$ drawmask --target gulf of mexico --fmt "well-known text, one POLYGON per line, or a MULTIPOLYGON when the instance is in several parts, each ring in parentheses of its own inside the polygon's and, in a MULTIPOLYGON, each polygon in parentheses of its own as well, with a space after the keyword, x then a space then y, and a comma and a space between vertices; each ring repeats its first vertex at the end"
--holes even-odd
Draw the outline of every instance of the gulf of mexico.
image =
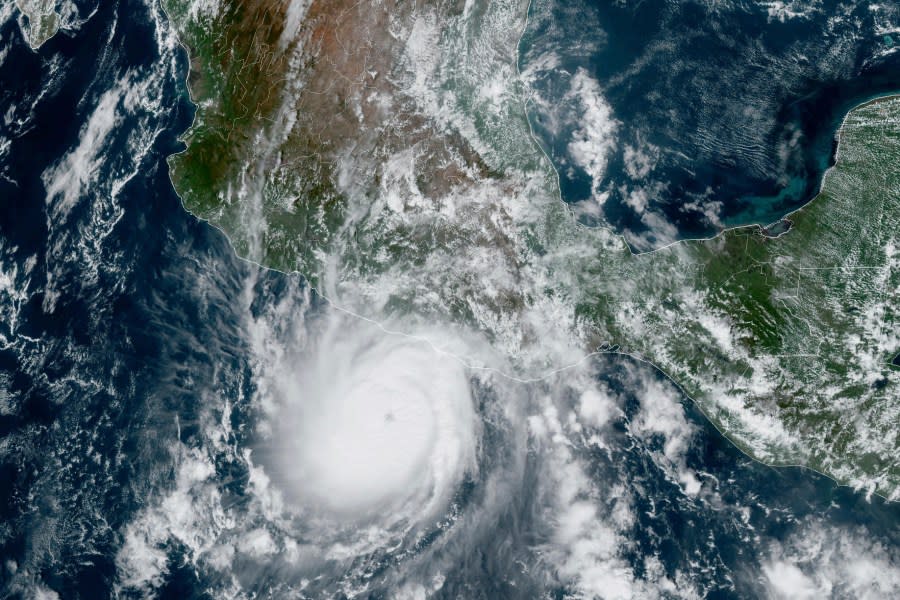
POLYGON ((850 108, 872 98, 900 90, 900 53, 893 38, 884 32, 900 27, 900 15, 895 7, 875 7, 860 2, 839 11, 837 2, 826 2, 795 16, 772 14, 771 7, 741 3, 690 3, 644 2, 635 5, 589 1, 562 4, 551 0, 535 0, 520 47, 520 66, 533 90, 529 116, 538 139, 558 169, 562 198, 577 207, 588 224, 606 223, 623 233, 636 250, 647 250, 678 239, 710 236, 723 227, 753 223, 768 224, 809 201, 818 190, 824 173, 833 160, 835 131, 850 108), (591 128, 600 134, 587 141, 599 152, 588 161, 573 152, 573 141, 591 136, 591 128), (589 105, 603 122, 591 126, 589 105), (596 88, 574 81, 596 81, 596 88))

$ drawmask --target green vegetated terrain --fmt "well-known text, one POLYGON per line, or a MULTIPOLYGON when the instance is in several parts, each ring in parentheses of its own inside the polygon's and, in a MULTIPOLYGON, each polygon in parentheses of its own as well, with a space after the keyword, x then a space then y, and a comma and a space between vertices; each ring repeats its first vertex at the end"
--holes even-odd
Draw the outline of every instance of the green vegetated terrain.
MULTIPOLYGON (((897 243, 900 207, 900 99, 886 98, 854 109, 842 126, 838 162, 825 178, 820 196, 790 216, 790 231, 774 238, 757 226, 732 229, 710 240, 687 241, 635 257, 620 238, 576 225, 549 183, 548 165, 528 131, 514 53, 497 50, 521 29, 526 2, 510 1, 463 14, 449 4, 446 29, 427 43, 413 12, 391 14, 392 38, 342 53, 341 36, 327 34, 326 27, 365 27, 361 14, 328 22, 314 1, 290 43, 284 43, 284 4, 227 2, 207 16, 180 0, 165 0, 175 27, 191 52, 190 90, 199 110, 186 139, 187 151, 171 159, 173 181, 189 210, 224 229, 240 253, 275 268, 300 271, 316 285, 325 277, 320 256, 327 252, 335 263, 332 285, 355 283, 374 311, 417 312, 483 331, 491 339, 518 348, 543 343, 539 335, 516 334, 549 297, 577 325, 552 330, 588 352, 602 345, 652 362, 679 384, 729 438, 754 457, 770 463, 807 465, 849 484, 900 499, 900 391, 900 371, 889 363, 900 347, 895 321, 900 283, 897 243), (417 52, 442 43, 441 51, 425 55, 438 66, 419 66, 417 52), (506 148, 525 158, 510 162, 506 148), (341 76, 360 68, 360 78, 341 76), (298 94, 285 101, 285 88, 298 94), (350 148, 343 156, 336 140, 350 148)), ((371 32, 384 29, 373 16, 371 32)))
POLYGON ((340 219, 340 207, 331 184, 330 164, 320 158, 321 150, 314 135, 308 134, 280 109, 289 102, 290 85, 284 85, 288 76, 311 66, 311 57, 304 65, 296 54, 296 39, 310 32, 298 31, 295 36, 284 36, 289 3, 273 0, 255 0, 202 4, 173 0, 163 0, 164 7, 190 57, 188 86, 197 110, 194 123, 185 138, 187 150, 170 158, 171 179, 192 213, 224 229, 240 254, 282 270, 314 269, 314 251, 327 242, 330 231, 340 219), (255 239, 243 224, 249 221, 265 222, 263 239, 255 239), (280 236, 280 231, 291 231, 291 237, 280 236))
MULTIPOLYGON (((349 194, 374 197, 396 174, 385 166, 391 157, 411 149, 409 159, 417 165, 414 186, 433 196, 446 194, 452 182, 470 181, 491 171, 465 136, 422 115, 406 85, 419 57, 409 55, 408 41, 435 33, 426 17, 457 15, 464 9, 456 0, 444 0, 426 5, 390 0, 372 5, 345 0, 290 2, 278 0, 244 0, 215 3, 163 0, 172 25, 190 54, 189 90, 197 108, 195 122, 185 136, 186 150, 169 160, 173 182, 190 211, 224 229, 240 254, 280 270, 301 272, 318 284, 324 255, 335 245, 335 233, 345 225, 349 194)), ((525 0, 499 3, 524 15, 525 0)), ((431 38, 416 49, 427 56, 430 45, 442 42, 431 38)), ((387 249, 395 244, 382 239, 378 248, 387 249)), ((510 49, 506 67, 514 65, 510 49)))
POLYGON ((29 45, 34 49, 38 48, 55 35, 59 29, 60 21, 59 15, 56 9, 57 0, 15 0, 15 4, 23 16, 24 22, 23 32, 29 45))
POLYGON ((841 131, 838 162, 827 174, 820 194, 810 204, 790 215, 791 230, 773 240, 757 226, 730 230, 711 240, 684 242, 657 252, 634 257, 623 276, 630 279, 627 299, 619 293, 613 302, 598 288, 597 298, 578 307, 586 318, 602 323, 622 349, 652 360, 692 396, 729 435, 753 455, 772 462, 806 464, 842 480, 872 487, 895 497, 900 486, 900 466, 895 449, 900 448, 900 373, 890 362, 900 346, 900 337, 895 320, 900 302, 900 257, 896 244, 900 213, 900 99, 890 98, 859 106, 848 115, 841 131))

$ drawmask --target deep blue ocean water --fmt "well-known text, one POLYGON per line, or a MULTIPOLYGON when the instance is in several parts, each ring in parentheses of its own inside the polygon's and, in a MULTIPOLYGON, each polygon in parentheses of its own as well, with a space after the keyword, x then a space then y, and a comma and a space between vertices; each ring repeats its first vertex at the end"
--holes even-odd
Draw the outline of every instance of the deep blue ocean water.
MULTIPOLYGON (((179 457, 169 451, 171 440, 211 453, 201 432, 204 415, 231 404, 229 445, 247 445, 254 412, 249 405, 254 382, 239 298, 253 275, 251 311, 259 311, 305 288, 299 278, 257 269, 237 258, 224 235, 185 212, 169 181, 165 157, 181 148, 176 137, 190 125, 192 110, 183 81, 187 58, 179 51, 172 61, 160 55, 152 13, 142 1, 122 0, 81 7, 86 20, 76 31, 62 31, 37 52, 29 50, 12 19, 0 25, 0 113, 6 114, 0 133, 10 143, 0 155, 0 392, 0 598, 30 598, 50 591, 71 598, 141 597, 123 587, 116 561, 130 521, 175 487, 179 457), (63 211, 61 194, 49 198, 45 174, 80 145, 82 134, 108 92, 127 82, 134 89, 149 81, 141 95, 154 110, 124 109, 90 166, 89 182, 63 211)), ((831 480, 801 468, 772 469, 749 459, 722 437, 685 398, 678 406, 691 428, 682 468, 694 471, 709 495, 687 495, 659 458, 667 436, 637 437, 632 430, 641 405, 634 373, 657 378, 648 368, 615 356, 596 358, 596 375, 624 398, 604 450, 586 445, 577 451, 600 488, 622 487, 636 515, 624 556, 640 577, 652 556, 673 580, 680 571, 713 598, 764 597, 760 568, 775 550, 817 531, 884 547, 894 569, 900 541, 900 507, 835 485, 831 480)), ((533 548, 545 543, 546 528, 530 492, 537 476, 537 454, 529 456, 519 495, 505 499, 493 529, 470 534, 453 531, 434 535, 468 535, 464 554, 445 556, 447 581, 438 596, 475 598, 566 597, 566 587, 545 588, 519 565, 534 562, 533 548)), ((159 544, 167 563, 153 596, 161 598, 214 598, 223 577, 206 569, 183 541, 172 535, 159 544)), ((216 476, 224 496, 238 508, 247 492, 247 466, 216 456, 216 476)), ((248 597, 270 597, 284 572, 259 569, 240 574, 248 597)), ((463 508, 481 498, 478 479, 459 493, 463 508)), ((411 559, 395 559, 380 566, 380 572, 403 570, 411 559)), ((485 444, 502 444, 503 432, 485 436, 485 444)), ((392 597, 382 589, 370 597, 392 597)))
POLYGON ((810 200, 817 193, 823 174, 834 158, 835 133, 848 109, 874 97, 900 91, 900 10, 895 3, 843 2, 783 3, 802 15, 783 18, 769 10, 780 3, 645 0, 630 2, 535 0, 520 49, 520 67, 533 73, 532 87, 538 101, 532 104, 529 116, 537 136, 559 170, 562 198, 571 203, 590 203, 600 195, 608 194, 599 215, 589 211, 583 220, 595 224, 606 222, 626 235, 635 250, 647 250, 680 238, 707 237, 724 227, 751 223, 770 224, 810 200), (616 124, 604 172, 592 178, 573 156, 570 145, 585 116, 578 93, 572 94, 573 76, 580 70, 595 80, 616 124), (648 171, 628 167, 638 153, 646 156, 648 171), (644 206, 628 200, 636 191, 647 194, 644 206))

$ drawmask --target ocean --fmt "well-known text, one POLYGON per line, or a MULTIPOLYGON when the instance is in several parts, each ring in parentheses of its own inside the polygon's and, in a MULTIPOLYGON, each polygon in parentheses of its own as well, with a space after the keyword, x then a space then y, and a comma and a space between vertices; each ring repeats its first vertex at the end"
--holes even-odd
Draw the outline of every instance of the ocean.
MULTIPOLYGON (((251 452, 261 444, 263 374, 257 344, 287 348, 293 329, 325 317, 329 307, 299 276, 270 271, 238 258, 223 233, 186 212, 169 179, 166 158, 183 147, 177 139, 191 123, 193 110, 184 82, 188 62, 155 3, 123 1, 78 5, 77 27, 62 31, 37 51, 29 50, 8 10, 0 29, 0 348, 0 592, 3 598, 396 597, 397 591, 426 590, 436 598, 580 597, 558 574, 578 571, 606 590, 672 598, 692 590, 706 598, 763 598, 779 580, 833 591, 835 597, 851 597, 859 590, 895 592, 899 586, 900 508, 800 467, 772 468, 747 457, 718 432, 677 388, 654 368, 621 355, 592 358, 591 373, 609 400, 607 425, 575 435, 584 443, 563 449, 526 441, 526 432, 565 423, 566 415, 537 414, 509 423, 498 405, 513 398, 524 410, 535 397, 566 393, 566 374, 530 385, 472 376, 473 408, 481 423, 477 463, 452 492, 450 505, 425 528, 387 529, 383 539, 364 526, 335 529, 275 501, 251 452)), ((804 194, 817 185, 839 111, 882 84, 877 77, 870 88, 856 83, 835 95, 811 94, 804 105, 833 117, 821 132, 809 131, 804 194)), ((775 193, 765 180, 751 177, 728 183, 734 195, 775 193)), ((775 218, 781 208, 735 206, 728 219, 775 218)), ((571 404, 588 415, 587 399, 572 397, 571 404)), ((716 171, 712 163, 694 172, 697 180, 716 171)), ((708 231, 685 223, 683 234, 708 231)))

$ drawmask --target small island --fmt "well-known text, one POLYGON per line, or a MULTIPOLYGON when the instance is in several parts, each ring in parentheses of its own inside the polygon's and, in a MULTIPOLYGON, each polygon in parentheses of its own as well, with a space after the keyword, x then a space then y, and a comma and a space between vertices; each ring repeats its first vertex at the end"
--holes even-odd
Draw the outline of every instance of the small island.
POLYGON ((56 0, 15 0, 16 6, 19 10, 23 21, 22 30, 27 42, 31 48, 36 50, 57 33, 60 23, 60 18, 56 8, 56 0))

